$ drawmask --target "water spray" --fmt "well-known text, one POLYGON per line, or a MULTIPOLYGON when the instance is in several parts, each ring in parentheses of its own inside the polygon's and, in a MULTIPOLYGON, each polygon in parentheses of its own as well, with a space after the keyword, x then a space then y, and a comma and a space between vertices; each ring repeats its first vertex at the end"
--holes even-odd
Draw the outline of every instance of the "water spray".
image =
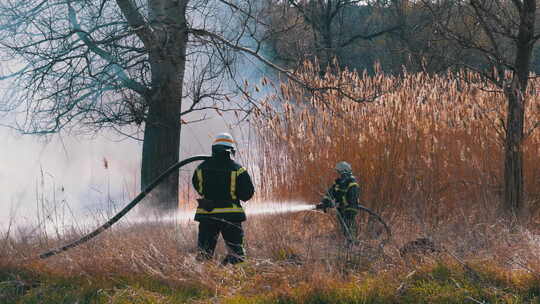
POLYGON ((246 204, 245 208, 244 208, 247 215, 255 215, 274 214, 289 213, 296 212, 314 210, 316 205, 311 204, 288 202, 261 202, 263 203, 250 204, 246 204))
MULTIPOLYGON (((315 205, 303 203, 304 202, 259 202, 255 203, 251 203, 243 204, 243 209, 247 216, 252 217, 264 215, 273 215, 305 211, 314 210, 316 209, 315 205)), ((163 223, 174 222, 187 222, 193 220, 194 211, 178 210, 175 213, 157 218, 156 220, 163 223)), ((144 223, 148 222, 148 218, 146 217, 127 218, 132 223, 144 223)))

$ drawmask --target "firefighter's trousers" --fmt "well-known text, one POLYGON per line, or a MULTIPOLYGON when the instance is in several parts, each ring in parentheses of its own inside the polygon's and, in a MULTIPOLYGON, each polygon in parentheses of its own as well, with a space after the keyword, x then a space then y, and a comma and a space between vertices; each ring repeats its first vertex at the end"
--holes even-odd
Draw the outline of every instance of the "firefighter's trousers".
POLYGON ((199 225, 198 239, 199 259, 210 259, 213 257, 219 236, 221 234, 230 253, 224 259, 223 264, 236 264, 244 261, 245 257, 245 251, 243 245, 244 234, 241 222, 229 222, 218 218, 216 219, 204 219, 200 220, 199 225))
POLYGON ((338 217, 342 217, 340 221, 338 218, 342 232, 347 239, 349 241, 353 241, 353 242, 357 240, 357 226, 355 218, 357 214, 357 211, 353 210, 345 210, 337 209, 338 214, 339 212, 338 217))

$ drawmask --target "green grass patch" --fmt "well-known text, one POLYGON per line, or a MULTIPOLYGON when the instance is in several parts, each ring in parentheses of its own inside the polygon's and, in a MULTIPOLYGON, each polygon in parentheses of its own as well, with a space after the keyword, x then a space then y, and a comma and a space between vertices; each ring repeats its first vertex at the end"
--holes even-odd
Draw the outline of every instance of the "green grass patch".
POLYGON ((476 265, 475 273, 478 277, 472 275, 460 265, 440 264, 426 266, 409 277, 405 276, 396 279, 389 274, 372 274, 361 277, 354 282, 347 282, 341 283, 331 282, 326 286, 311 287, 307 285, 284 291, 273 291, 266 294, 248 297, 240 295, 231 296, 222 301, 227 304, 245 304, 249 303, 264 304, 276 303, 283 304, 385 304, 412 303, 441 304, 476 303, 509 303, 513 304, 540 303, 540 281, 530 274, 522 273, 511 276, 504 270, 476 265))
MULTIPOLYGON (((292 287, 286 284, 282 287, 255 294, 241 288, 227 296, 215 296, 212 290, 200 282, 181 282, 160 280, 154 277, 136 274, 132 276, 113 275, 106 277, 60 277, 45 273, 34 272, 26 269, 0 269, 0 304, 45 304, 72 303, 85 304, 96 303, 121 304, 146 303, 150 304, 195 302, 199 303, 254 304, 349 304, 357 303, 370 304, 428 303, 433 304, 474 303, 510 303, 515 304, 540 303, 540 280, 533 275, 525 272, 513 272, 487 264, 471 265, 476 275, 472 275, 461 264, 440 263, 419 267, 413 275, 397 272, 371 273, 367 272, 357 273, 341 280, 334 277, 313 282, 302 282, 292 287)), ((245 283, 256 277, 257 272, 245 271, 242 276, 245 283)), ((224 280, 228 279, 232 273, 223 272, 224 280)))
POLYGON ((105 303, 109 304, 156 303, 185 303, 190 300, 203 298, 210 294, 205 287, 192 284, 174 284, 146 276, 128 278, 124 277, 71 277, 59 277, 44 273, 34 273, 21 269, 1 269, 0 274, 0 304, 57 304, 61 303, 96 304, 105 303))

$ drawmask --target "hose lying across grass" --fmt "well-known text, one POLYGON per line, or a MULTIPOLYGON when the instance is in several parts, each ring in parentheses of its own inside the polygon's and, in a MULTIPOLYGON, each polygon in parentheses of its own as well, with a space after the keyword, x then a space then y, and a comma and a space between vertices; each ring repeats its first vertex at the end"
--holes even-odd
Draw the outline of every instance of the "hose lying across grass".
POLYGON ((39 255, 39 259, 45 259, 75 247, 88 241, 107 229, 114 224, 134 207, 148 194, 169 175, 185 165, 195 161, 202 161, 210 158, 210 156, 199 155, 185 159, 172 166, 153 181, 140 193, 125 207, 118 213, 108 221, 98 228, 90 233, 84 236, 78 240, 64 246, 50 250, 39 255))
POLYGON ((382 217, 369 208, 366 207, 360 204, 358 206, 360 210, 362 210, 366 212, 378 220, 384 227, 387 233, 387 239, 384 240, 382 244, 384 246, 385 243, 389 241, 392 236, 391 230, 389 226, 387 224, 382 218, 382 217))
MULTIPOLYGON (((386 231, 386 239, 382 240, 380 244, 381 247, 384 247, 387 242, 389 242, 392 236, 391 230, 389 226, 387 224, 382 218, 382 217, 372 210, 371 209, 359 204, 358 207, 359 210, 367 212, 368 214, 378 220, 384 227, 386 231)), ((347 236, 346 236, 349 242, 353 243, 354 242, 354 238, 348 227, 348 226, 340 213, 341 212, 337 212, 337 217, 341 224, 345 229, 347 236)))

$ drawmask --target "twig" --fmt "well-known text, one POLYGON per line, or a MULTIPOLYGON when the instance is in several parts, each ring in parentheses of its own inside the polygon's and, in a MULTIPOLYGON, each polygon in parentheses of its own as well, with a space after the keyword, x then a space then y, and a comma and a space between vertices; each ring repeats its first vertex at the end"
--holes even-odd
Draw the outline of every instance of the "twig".
POLYGON ((443 247, 442 249, 446 252, 452 257, 459 263, 463 266, 465 270, 467 275, 468 275, 473 278, 472 279, 476 281, 480 281, 482 280, 478 272, 473 269, 465 262, 459 258, 449 250, 443 247))
POLYGON ((477 300, 470 296, 467 296, 466 299, 468 299, 476 303, 481 304, 486 304, 486 302, 477 300))
POLYGON ((522 268, 526 270, 537 278, 540 279, 540 273, 530 268, 526 265, 525 265, 520 262, 516 261, 512 258, 510 258, 508 264, 512 265, 513 264, 517 265, 522 268))

